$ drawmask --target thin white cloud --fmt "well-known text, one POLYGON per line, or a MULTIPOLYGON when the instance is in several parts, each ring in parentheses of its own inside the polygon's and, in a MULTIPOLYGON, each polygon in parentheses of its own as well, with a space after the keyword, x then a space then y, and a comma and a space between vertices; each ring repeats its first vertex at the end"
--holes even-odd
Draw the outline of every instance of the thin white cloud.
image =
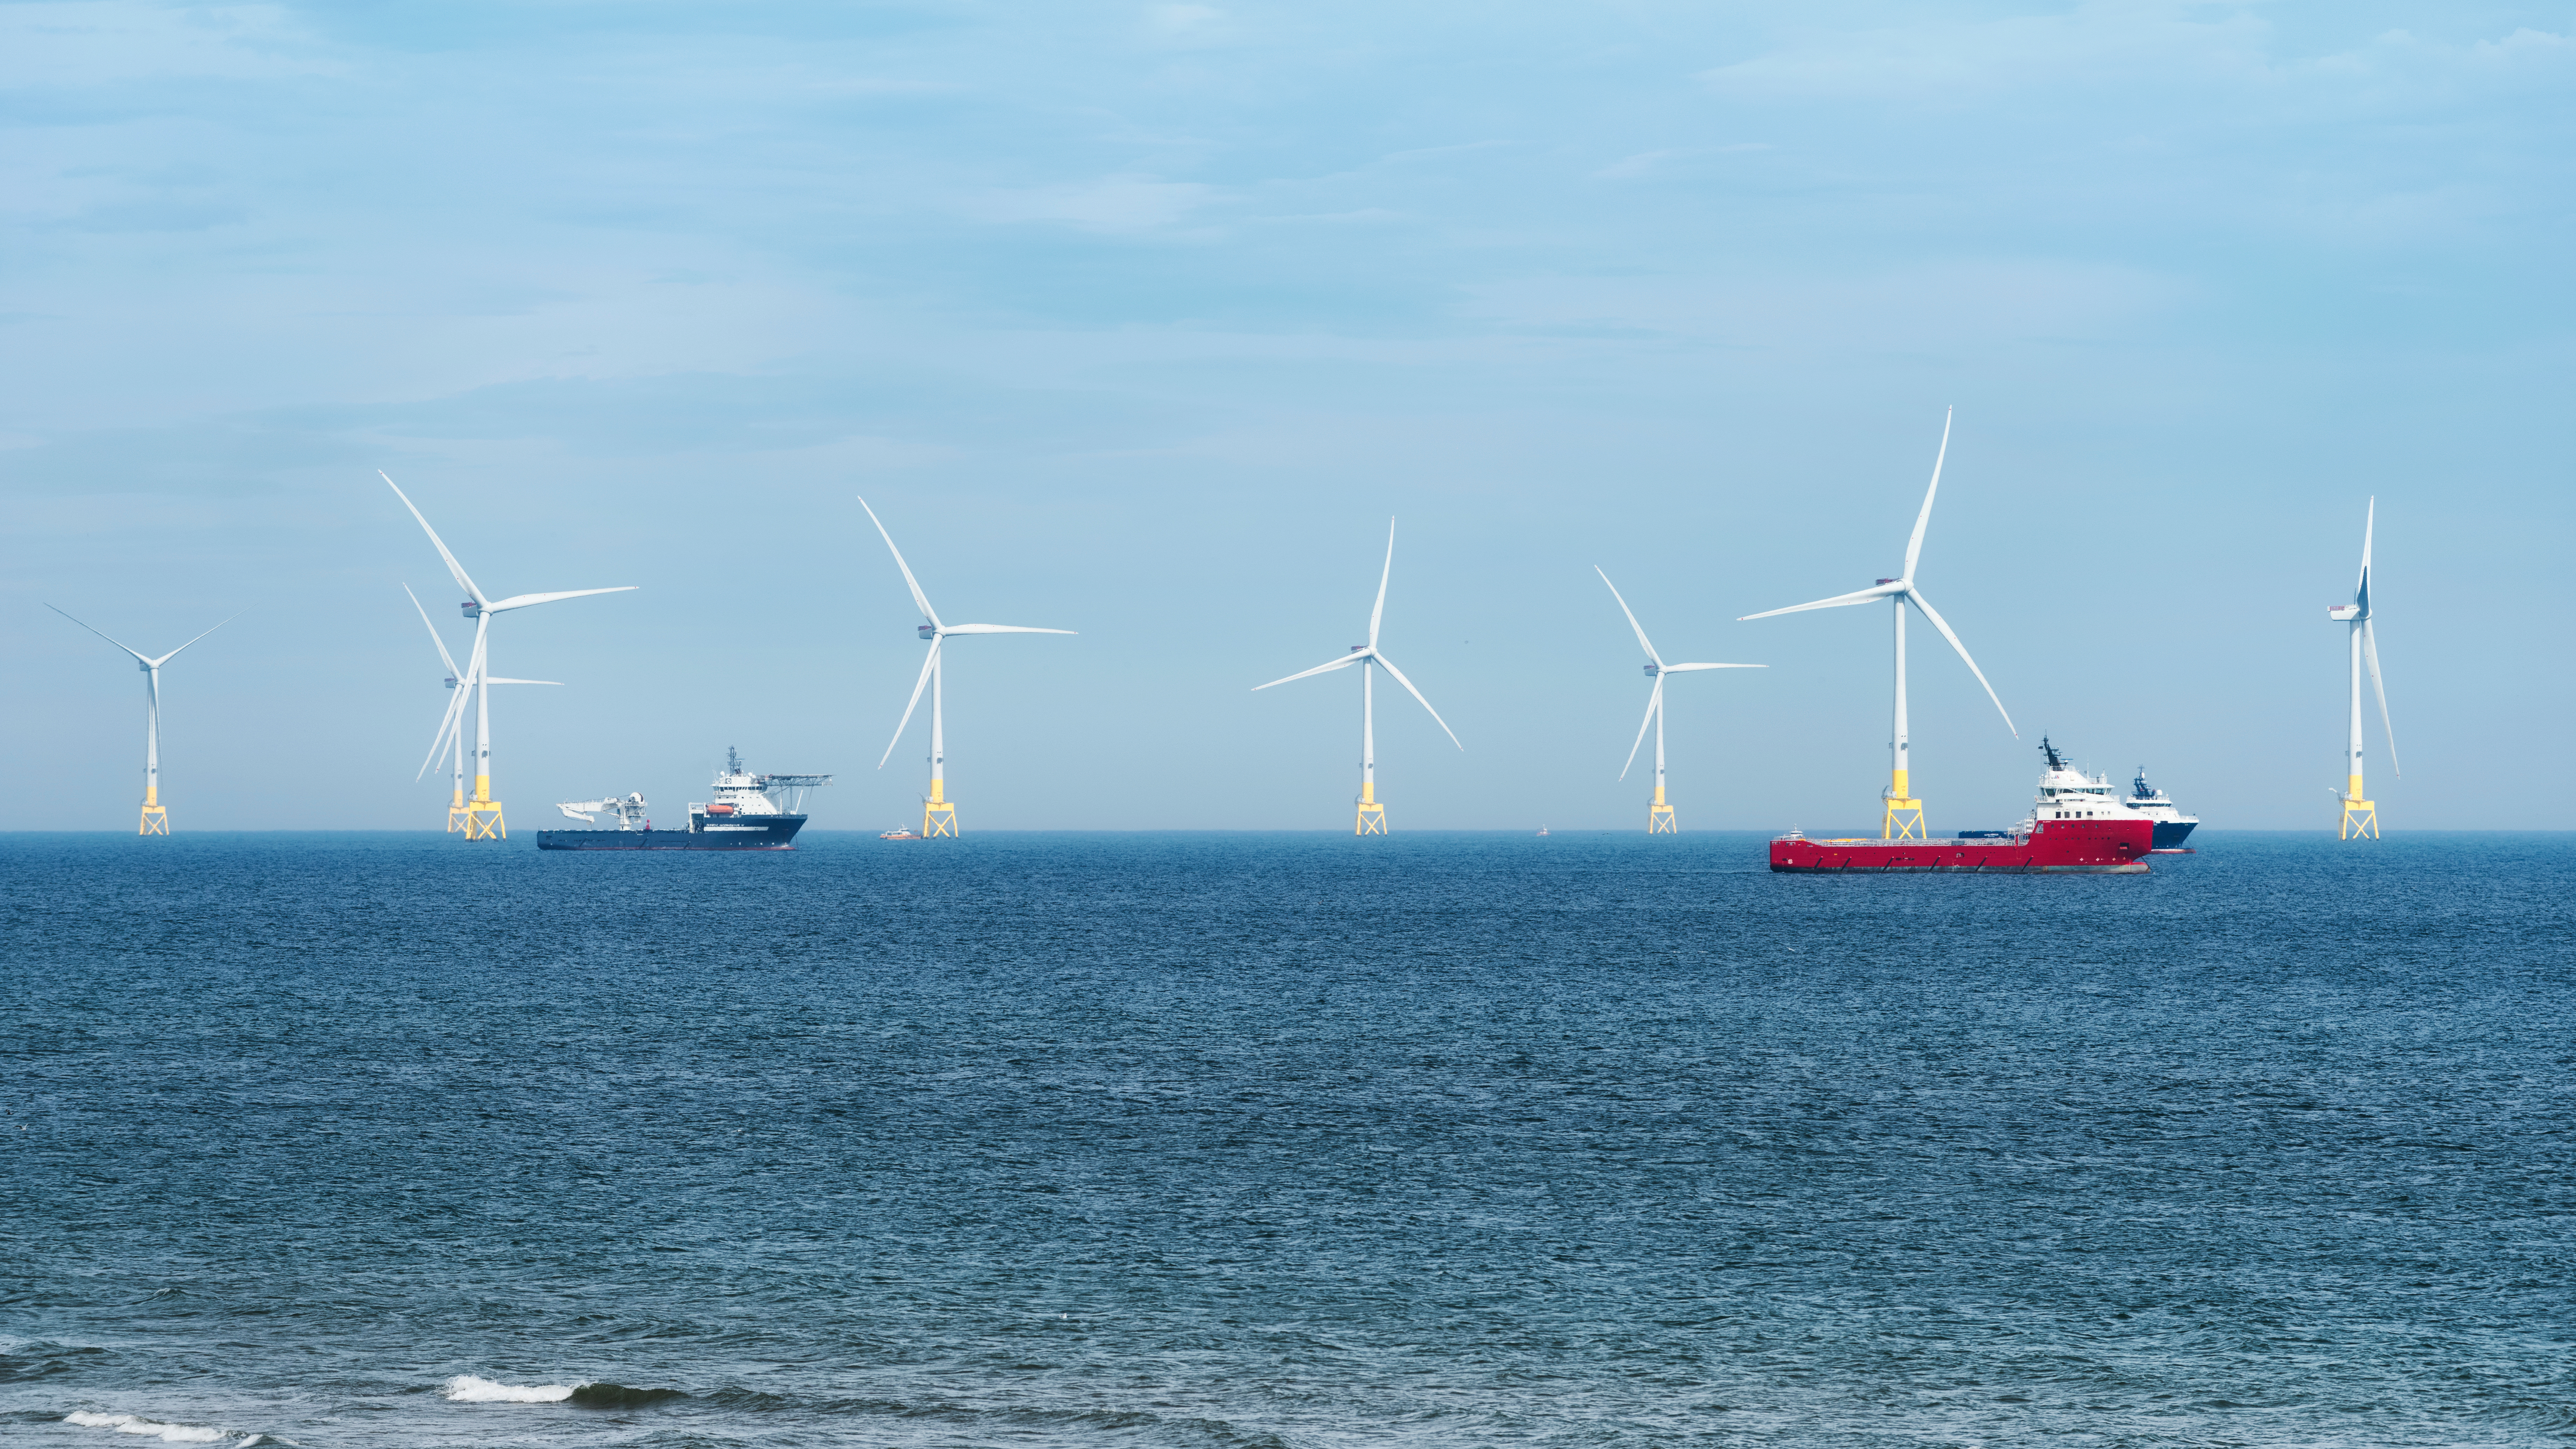
POLYGON ((2008 341, 2065 340, 2110 336, 2191 301, 2198 289, 2183 279, 2129 267, 2044 258, 1985 257, 1897 267, 1860 275, 1778 273, 1709 279, 1663 275, 1522 277, 1468 288, 1467 312, 1509 330, 1669 336, 1719 346, 1794 351, 1850 347, 1941 352, 2008 341))
POLYGON ((1230 43, 1235 37, 1233 18, 1227 12, 1212 6, 1190 3, 1174 3, 1154 6, 1146 14, 1146 32, 1150 41, 1161 46, 1177 48, 1206 48, 1230 43))
POLYGON ((1721 146, 1658 149, 1633 154, 1592 173, 1595 179, 1622 180, 1638 179, 1672 169, 1672 165, 1695 157, 1762 152, 1773 149, 1768 143, 1735 143, 1721 146))
POLYGON ((2566 37, 2523 27, 2498 40, 2459 45, 2428 42, 2404 30, 2387 31, 2361 46, 2315 55, 2288 54, 2268 23, 2249 12, 2212 16, 2201 6, 2100 0, 2063 13, 1807 34, 1776 51, 1699 72, 1698 81, 1723 97, 1749 102, 1837 99, 1875 99, 1958 106, 2031 91, 2086 91, 2135 86, 2170 97, 2180 90, 2209 86, 2275 88, 2313 78, 2368 85, 2360 93, 2384 100, 2393 91, 2437 94, 2462 73, 2562 76, 2576 53, 2566 37))
POLYGON ((0 85, 54 89, 167 78, 262 80, 340 72, 346 68, 280 6, 245 6, 176 8, 115 0, 86 0, 82 3, 41 3, 0 6, 0 85))
POLYGON ((1959 23, 1934 23, 1834 33, 1814 33, 1777 51, 1701 72, 1697 79, 1719 94, 1742 100, 1826 99, 1867 97, 1971 103, 1994 92, 2095 82, 2107 74, 2160 77, 2163 83, 2221 73, 2242 75, 2266 70, 2267 25, 2245 14, 2195 20, 2182 6, 2092 4, 2068 12, 1959 23))
POLYGON ((1056 223, 1089 232, 1114 235, 1138 235, 1169 230, 1209 203, 1217 194, 1215 188, 1196 183, 1166 181, 1144 174, 1117 173, 1091 181, 988 193, 975 209, 986 218, 999 221, 1056 223))

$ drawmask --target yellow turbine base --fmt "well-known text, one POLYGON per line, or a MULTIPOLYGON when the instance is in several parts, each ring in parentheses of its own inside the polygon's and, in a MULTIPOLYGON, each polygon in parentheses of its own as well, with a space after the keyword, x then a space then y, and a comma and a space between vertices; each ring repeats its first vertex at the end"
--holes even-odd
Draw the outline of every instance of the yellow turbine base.
POLYGON ((2378 839, 2380 833, 2376 820, 2374 803, 2369 800, 2347 799, 2344 803, 2339 835, 2339 839, 2378 839))
POLYGON ((1894 840, 1921 840, 1929 838, 1923 823, 1921 802, 1915 799, 1890 797, 1886 800, 1882 839, 1894 840))
POLYGON ((1650 806, 1649 821, 1647 828, 1648 834, 1677 834, 1677 823, 1672 806, 1660 801, 1650 806))
POLYGON ((959 834, 953 803, 940 799, 925 800, 922 833, 923 838, 957 838, 959 834))
POLYGON ((464 832, 468 840, 506 840, 506 830, 501 802, 478 798, 464 806, 464 832))
POLYGON ((169 832, 166 808, 155 804, 146 803, 141 809, 138 835, 154 835, 167 836, 169 832))
POLYGON ((1384 835, 1388 833, 1383 805, 1371 799, 1366 799, 1358 803, 1354 835, 1384 835))

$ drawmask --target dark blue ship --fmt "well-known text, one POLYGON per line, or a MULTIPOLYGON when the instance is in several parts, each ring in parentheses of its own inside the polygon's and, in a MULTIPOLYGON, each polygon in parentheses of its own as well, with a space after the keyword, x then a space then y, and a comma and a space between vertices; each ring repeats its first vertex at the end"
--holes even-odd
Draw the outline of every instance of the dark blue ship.
POLYGON ((809 817, 801 811, 806 790, 832 783, 831 775, 754 774, 743 770, 736 751, 729 747, 727 766, 716 775, 711 800, 689 804, 687 828, 656 830, 646 812, 647 803, 638 791, 626 797, 557 804, 567 816, 589 823, 597 812, 609 812, 620 822, 615 829, 553 830, 538 832, 539 850, 621 851, 652 850, 711 851, 786 851, 809 817))
POLYGON ((2149 784, 2140 765, 2125 804, 2148 815, 2155 821, 2152 848, 2156 850, 2178 850, 2200 822, 2196 816, 2184 813, 2162 792, 2149 784))

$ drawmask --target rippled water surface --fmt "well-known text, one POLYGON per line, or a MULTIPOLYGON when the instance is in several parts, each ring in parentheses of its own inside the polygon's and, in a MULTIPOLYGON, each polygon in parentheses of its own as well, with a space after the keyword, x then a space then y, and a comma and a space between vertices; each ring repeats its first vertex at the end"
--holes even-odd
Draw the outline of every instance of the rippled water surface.
POLYGON ((2576 1438, 2576 1015, 2569 1006, 2575 841, 2563 836, 2401 836, 2376 845, 2204 832, 2202 851, 2133 878, 1775 878, 1752 836, 1005 836, 909 845, 825 834, 780 857, 575 856, 401 835, 1 836, 0 1428, 30 1446, 278 1439, 306 1445, 2520 1445, 2576 1438))

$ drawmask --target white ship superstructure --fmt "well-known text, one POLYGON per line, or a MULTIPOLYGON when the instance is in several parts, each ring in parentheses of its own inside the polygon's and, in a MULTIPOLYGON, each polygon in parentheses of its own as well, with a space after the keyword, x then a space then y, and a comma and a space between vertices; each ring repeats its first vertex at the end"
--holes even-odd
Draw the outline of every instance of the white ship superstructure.
POLYGON ((715 774, 711 800, 688 804, 692 832, 754 834, 786 844, 804 823, 803 800, 807 790, 830 782, 831 776, 755 774, 742 768, 737 751, 729 747, 726 766, 715 774))
POLYGON ((2045 736, 2041 748, 2046 760, 2032 814, 2019 827, 2025 834, 2038 825, 2054 820, 2135 819, 2157 818, 2121 797, 2105 775, 2087 775, 2074 768, 2045 736))

